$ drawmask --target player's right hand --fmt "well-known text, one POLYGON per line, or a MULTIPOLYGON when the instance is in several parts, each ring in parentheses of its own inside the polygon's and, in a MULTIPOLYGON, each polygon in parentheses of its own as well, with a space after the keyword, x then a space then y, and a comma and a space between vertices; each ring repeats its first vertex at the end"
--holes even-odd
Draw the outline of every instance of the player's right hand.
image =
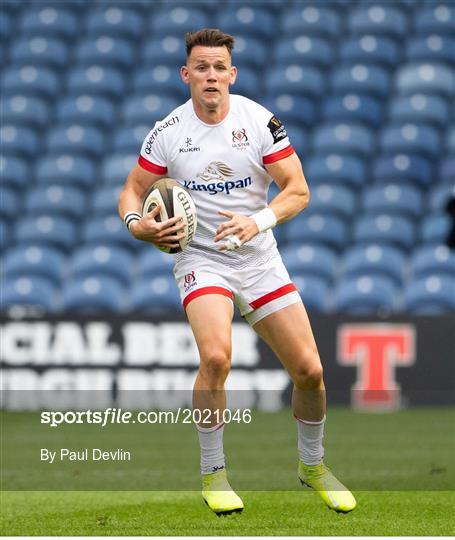
POLYGON ((148 213, 139 220, 134 221, 130 227, 130 231, 136 239, 151 243, 161 248, 175 248, 179 247, 178 241, 185 238, 184 230, 185 226, 181 217, 177 216, 161 222, 156 220, 161 210, 161 206, 156 206, 152 211, 148 213))

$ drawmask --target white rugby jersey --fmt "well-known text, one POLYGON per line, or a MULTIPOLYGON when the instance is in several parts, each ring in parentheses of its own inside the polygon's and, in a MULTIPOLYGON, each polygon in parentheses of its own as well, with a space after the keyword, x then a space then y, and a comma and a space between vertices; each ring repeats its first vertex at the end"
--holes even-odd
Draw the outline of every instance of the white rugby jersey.
POLYGON ((270 111, 250 99, 237 95, 230 95, 230 111, 224 120, 217 124, 206 124, 196 116, 191 99, 173 111, 165 118, 155 124, 144 140, 139 158, 139 165, 154 174, 164 174, 180 182, 190 193, 197 209, 198 223, 196 234, 191 244, 175 256, 177 262, 193 261, 207 258, 234 267, 259 266, 277 254, 276 242, 271 230, 261 233, 235 251, 222 252, 218 249, 222 242, 213 242, 218 226, 227 219, 218 214, 218 210, 226 210, 245 215, 251 215, 267 206, 267 192, 272 179, 263 166, 289 156, 294 152, 283 125, 270 111))

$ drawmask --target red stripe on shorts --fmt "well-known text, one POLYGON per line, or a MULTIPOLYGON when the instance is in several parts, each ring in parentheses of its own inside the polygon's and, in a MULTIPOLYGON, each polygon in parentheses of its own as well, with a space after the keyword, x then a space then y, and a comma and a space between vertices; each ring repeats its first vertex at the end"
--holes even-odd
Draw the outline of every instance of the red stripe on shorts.
POLYGON ((257 309, 270 302, 292 292, 297 290, 293 282, 283 286, 271 292, 266 294, 250 303, 249 305, 254 309, 257 309))
POLYGON ((211 294, 218 294, 226 296, 232 299, 233 297, 233 293, 225 288, 217 286, 210 286, 206 287, 203 287, 192 292, 184 298, 183 302, 183 306, 186 310, 187 305, 194 299, 200 296, 211 294))
POLYGON ((142 156, 140 155, 138 160, 138 164, 143 168, 148 171, 157 174, 164 174, 167 172, 167 168, 153 163, 149 161, 142 156))
POLYGON ((281 150, 271 154, 264 156, 263 157, 263 164, 269 164, 278 161, 287 157, 294 153, 294 150, 291 144, 285 148, 281 150))

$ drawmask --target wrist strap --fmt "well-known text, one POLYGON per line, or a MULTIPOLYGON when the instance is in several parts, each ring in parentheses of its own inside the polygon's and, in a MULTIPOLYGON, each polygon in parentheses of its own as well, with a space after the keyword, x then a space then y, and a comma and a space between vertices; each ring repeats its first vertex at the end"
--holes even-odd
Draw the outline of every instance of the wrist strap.
POLYGON ((130 227, 133 222, 136 221, 140 220, 142 216, 137 212, 132 211, 134 212, 127 212, 124 217, 124 221, 126 226, 127 226, 128 230, 130 230, 130 227))
POLYGON ((251 218, 254 219, 259 230, 259 232, 264 232, 271 228, 272 228, 276 225, 277 221, 276 217, 272 209, 268 208, 268 207, 252 215, 251 218))

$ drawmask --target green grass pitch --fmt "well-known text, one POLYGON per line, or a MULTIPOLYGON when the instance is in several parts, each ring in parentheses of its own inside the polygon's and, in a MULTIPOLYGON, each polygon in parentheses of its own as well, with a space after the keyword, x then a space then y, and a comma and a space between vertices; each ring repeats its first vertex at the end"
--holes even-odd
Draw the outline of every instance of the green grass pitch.
MULTIPOLYGON (((67 483, 67 488, 81 489, 80 491, 38 491, 37 486, 43 477, 33 475, 39 469, 32 460, 33 444, 24 444, 35 430, 34 442, 39 446, 44 442, 42 427, 36 428, 36 416, 28 413, 3 413, 1 535, 172 535, 172 536, 455 535, 454 508, 454 410, 448 408, 415 408, 387 414, 354 413, 348 409, 331 407, 326 430, 326 462, 355 493, 359 508, 345 515, 328 510, 316 494, 299 486, 296 476, 295 424, 288 410, 276 413, 253 412, 254 421, 250 424, 225 428, 225 450, 232 484, 243 497, 246 510, 240 515, 217 517, 203 504, 198 489, 197 442, 192 425, 187 430, 154 425, 145 438, 143 429, 126 437, 125 425, 112 430, 102 442, 105 448, 109 439, 116 447, 121 439, 123 448, 130 448, 138 457, 135 467, 122 472, 130 481, 121 492, 116 479, 125 465, 118 463, 108 466, 100 477, 95 469, 87 469, 87 484, 67 483), (134 491, 130 483, 138 483, 149 474, 161 490, 134 491), (92 490, 98 480, 107 491, 92 490), (194 489, 178 489, 179 478, 183 478, 182 487, 194 486, 194 489), (27 449, 32 446, 32 454, 27 457, 27 449), (89 491, 82 491, 82 486, 91 486, 89 491)), ((93 444, 93 433, 85 425, 74 431, 81 446, 93 444)), ((67 473, 47 464, 46 475, 51 483, 67 473)), ((79 468, 77 481, 84 476, 84 468, 79 468)))

